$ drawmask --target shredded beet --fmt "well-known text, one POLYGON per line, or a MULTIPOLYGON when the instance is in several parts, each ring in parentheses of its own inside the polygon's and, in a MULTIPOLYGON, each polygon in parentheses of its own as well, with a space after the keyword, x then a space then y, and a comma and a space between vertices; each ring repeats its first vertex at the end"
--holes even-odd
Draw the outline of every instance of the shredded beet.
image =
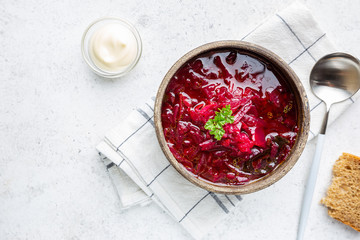
POLYGON ((171 80, 167 88, 162 106, 162 122, 165 138, 170 149, 176 159, 186 168, 200 178, 216 183, 235 185, 242 185, 260 178, 269 173, 285 160, 295 142, 298 130, 295 99, 293 94, 282 78, 276 75, 261 61, 233 50, 223 50, 216 52, 210 52, 188 62, 179 70, 171 80), (215 112, 227 105, 231 106, 234 122, 223 126, 225 133, 221 140, 217 140, 204 127, 207 121, 215 116, 215 112))

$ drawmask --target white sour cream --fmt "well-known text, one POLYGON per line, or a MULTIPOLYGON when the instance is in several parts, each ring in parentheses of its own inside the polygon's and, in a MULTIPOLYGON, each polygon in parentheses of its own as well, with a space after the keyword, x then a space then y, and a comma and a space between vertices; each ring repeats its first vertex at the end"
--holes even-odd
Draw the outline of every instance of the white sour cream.
POLYGON ((137 48, 137 41, 133 33, 129 29, 124 26, 120 24, 114 23, 110 23, 100 27, 100 28, 95 31, 91 38, 89 46, 89 50, 90 56, 94 64, 99 68, 105 71, 112 72, 116 72, 121 71, 125 68, 132 64, 136 58, 138 49, 137 48))

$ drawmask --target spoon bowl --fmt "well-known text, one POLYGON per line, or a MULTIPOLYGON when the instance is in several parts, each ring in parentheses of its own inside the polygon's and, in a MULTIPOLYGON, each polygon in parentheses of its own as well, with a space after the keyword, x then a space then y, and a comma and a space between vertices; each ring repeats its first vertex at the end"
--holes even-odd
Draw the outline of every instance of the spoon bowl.
POLYGON ((316 96, 322 100, 329 106, 334 103, 343 101, 349 98, 356 93, 360 86, 360 64, 359 60, 348 54, 344 53, 334 53, 325 56, 318 61, 313 68, 310 75, 310 83, 312 90, 316 96))

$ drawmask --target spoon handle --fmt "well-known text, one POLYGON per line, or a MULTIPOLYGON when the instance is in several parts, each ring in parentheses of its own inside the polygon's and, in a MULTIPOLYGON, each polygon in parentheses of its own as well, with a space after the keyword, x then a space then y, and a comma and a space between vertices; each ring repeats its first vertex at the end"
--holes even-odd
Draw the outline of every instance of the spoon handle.
POLYGON ((310 210, 313 195, 316 184, 317 176, 319 168, 321 157, 321 155, 325 139, 325 135, 323 134, 319 134, 318 136, 315 154, 312 164, 309 176, 307 182, 303 199, 300 217, 297 235, 297 240, 302 240, 305 232, 305 229, 310 210))

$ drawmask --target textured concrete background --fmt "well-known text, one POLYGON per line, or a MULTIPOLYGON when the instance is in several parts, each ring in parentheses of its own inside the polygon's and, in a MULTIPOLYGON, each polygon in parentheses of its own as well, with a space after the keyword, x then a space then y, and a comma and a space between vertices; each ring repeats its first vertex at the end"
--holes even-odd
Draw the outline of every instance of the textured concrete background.
MULTIPOLYGON (((241 38, 266 17, 287 6, 291 0, 195 1, 153 0, 109 1, 10 1, 2 0, 0 6, 0 217, 0 239, 192 239, 183 229, 155 204, 122 212, 107 174, 94 148, 106 132, 135 107, 154 95, 165 73, 178 58, 191 49, 204 43, 216 40, 241 38), (143 55, 138 65, 129 75, 117 80, 102 79, 91 72, 81 58, 80 41, 84 30, 91 21, 104 16, 115 16, 124 18, 135 24, 141 34, 143 42, 143 55)), ((209 234, 205 239, 295 239, 298 218, 304 184, 314 150, 316 140, 309 143, 303 155, 292 171, 274 185, 260 192, 244 196, 243 203, 209 234)), ((320 171, 326 177, 319 179, 307 231, 307 239, 360 239, 360 234, 327 216, 326 209, 318 204, 331 176, 331 166, 341 152, 345 151, 360 155, 359 143, 360 129, 358 125, 360 114, 360 102, 356 103, 329 129, 320 171)), ((324 1, 309 0, 304 1, 337 47, 356 56, 360 56, 359 1, 324 1)))

